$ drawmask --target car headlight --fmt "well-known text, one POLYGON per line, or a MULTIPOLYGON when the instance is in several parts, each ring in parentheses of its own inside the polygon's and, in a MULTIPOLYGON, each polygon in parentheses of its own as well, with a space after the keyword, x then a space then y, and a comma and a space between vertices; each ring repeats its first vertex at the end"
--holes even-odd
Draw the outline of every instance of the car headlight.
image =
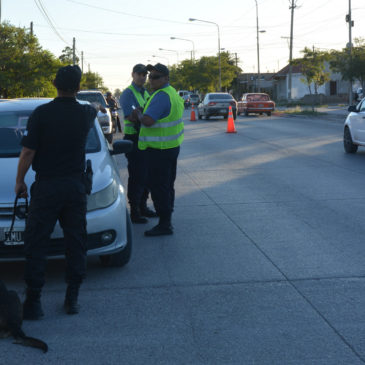
POLYGON ((118 196, 118 185, 116 181, 114 180, 111 184, 102 190, 88 196, 87 205, 87 211, 91 211, 105 208, 113 204, 116 200, 118 196))
POLYGON ((109 118, 108 114, 104 114, 99 116, 98 117, 99 123, 104 123, 108 124, 110 122, 110 118, 109 118))

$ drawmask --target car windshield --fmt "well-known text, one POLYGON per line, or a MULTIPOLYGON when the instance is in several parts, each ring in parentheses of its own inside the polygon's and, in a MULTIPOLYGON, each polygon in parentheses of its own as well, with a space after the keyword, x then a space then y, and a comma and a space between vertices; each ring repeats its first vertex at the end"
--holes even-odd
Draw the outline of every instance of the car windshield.
POLYGON ((233 99, 232 95, 228 94, 210 94, 209 97, 209 99, 216 99, 214 100, 220 99, 229 100, 233 99))
MULTIPOLYGON (((22 148, 21 144, 21 140, 26 127, 29 116, 33 110, 29 110, 27 111, 12 111, 0 112, 0 157, 18 157, 22 148)), ((92 153, 100 151, 100 142, 95 126, 89 131, 86 147, 86 153, 92 153)))
POLYGON ((90 102, 91 103, 95 102, 101 104, 105 109, 107 106, 105 99, 102 94, 96 93, 78 93, 77 95, 77 99, 90 102))
POLYGON ((269 97, 268 95, 256 94, 251 94, 253 95, 248 95, 247 97, 247 101, 269 101, 269 97))

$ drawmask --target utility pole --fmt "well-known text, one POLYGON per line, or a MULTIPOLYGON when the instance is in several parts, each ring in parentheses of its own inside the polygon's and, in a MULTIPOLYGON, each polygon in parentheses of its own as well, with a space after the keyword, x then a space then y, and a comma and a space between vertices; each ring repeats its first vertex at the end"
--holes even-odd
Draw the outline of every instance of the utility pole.
POLYGON ((258 73, 257 80, 257 91, 260 92, 260 66, 259 49, 259 32, 258 15, 258 7, 257 0, 255 0, 256 4, 256 22, 257 40, 257 69, 258 73))
POLYGON ((82 67, 81 68, 83 74, 83 70, 84 58, 84 54, 82 50, 81 52, 81 65, 82 67))
MULTIPOLYGON (((354 21, 352 20, 351 11, 351 0, 349 0, 349 12, 346 16, 346 22, 350 23, 349 24, 349 42, 347 46, 348 48, 349 56, 349 60, 350 66, 351 68, 352 58, 352 28, 354 25, 354 21)), ((350 78, 349 83, 349 105, 352 105, 353 101, 352 88, 352 78, 350 78)))
POLYGON ((0 25, 1 23, 1 0, 0 1, 0 25))
POLYGON ((291 5, 289 8, 291 11, 291 22, 290 39, 290 43, 289 62, 289 66, 288 85, 288 100, 290 101, 292 97, 291 88, 292 90, 292 66, 291 64, 292 60, 293 40, 293 28, 294 12, 295 6, 296 8, 295 0, 291 0, 291 5))
POLYGON ((30 27, 30 33, 32 37, 33 35, 33 23, 31 20, 30 27))
POLYGON ((73 65, 77 64, 76 63, 76 59, 75 48, 75 37, 73 37, 73 65))
POLYGON ((88 71, 90 74, 90 63, 88 63, 88 71))

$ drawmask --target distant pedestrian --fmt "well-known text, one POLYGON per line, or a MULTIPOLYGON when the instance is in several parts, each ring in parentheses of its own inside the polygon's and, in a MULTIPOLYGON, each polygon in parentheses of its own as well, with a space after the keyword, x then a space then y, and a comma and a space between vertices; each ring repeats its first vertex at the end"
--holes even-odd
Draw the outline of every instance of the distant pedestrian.
POLYGON ((158 215, 147 206, 149 191, 146 185, 148 177, 148 169, 142 154, 138 147, 138 141, 140 128, 135 123, 132 115, 133 111, 138 108, 143 109, 149 97, 149 93, 145 90, 144 85, 146 81, 147 73, 146 65, 138 64, 133 67, 132 74, 132 82, 130 86, 124 90, 120 98, 120 103, 124 113, 125 118, 124 123, 124 139, 129 140, 133 142, 133 148, 131 152, 125 154, 128 161, 128 190, 127 195, 130 206, 131 216, 132 223, 148 223, 147 217, 155 217, 158 215))
POLYGON ((41 291, 45 283, 46 258, 49 245, 50 236, 58 219, 63 230, 66 260, 66 279, 67 287, 64 305, 66 313, 75 314, 79 312, 78 298, 79 288, 86 274, 86 241, 87 237, 86 226, 86 189, 84 177, 85 163, 85 149, 87 136, 97 114, 96 108, 90 105, 80 104, 76 101, 76 94, 80 87, 81 71, 78 66, 68 66, 59 68, 53 84, 57 89, 58 96, 52 101, 36 108, 29 118, 22 142, 23 148, 19 159, 15 190, 16 194, 24 197, 28 196, 27 187, 24 181, 25 176, 31 164, 36 173, 35 180, 30 189, 31 198, 24 239, 26 260, 24 277, 27 286, 23 312, 25 319, 39 319, 44 315, 40 301, 41 291))
POLYGON ((182 118, 184 110, 184 102, 175 89, 169 85, 169 69, 164 65, 159 63, 155 65, 148 65, 146 70, 150 71, 149 78, 150 84, 154 92, 148 101, 144 109, 143 114, 137 111, 134 113, 141 123, 141 127, 138 144, 139 149, 144 151, 149 170, 149 181, 148 185, 151 191, 151 195, 159 218, 159 222, 156 226, 149 230, 145 231, 145 236, 156 236, 173 234, 173 228, 171 222, 171 218, 174 207, 175 194, 174 183, 176 178, 177 160, 179 153, 181 144, 184 138, 184 126, 182 118))

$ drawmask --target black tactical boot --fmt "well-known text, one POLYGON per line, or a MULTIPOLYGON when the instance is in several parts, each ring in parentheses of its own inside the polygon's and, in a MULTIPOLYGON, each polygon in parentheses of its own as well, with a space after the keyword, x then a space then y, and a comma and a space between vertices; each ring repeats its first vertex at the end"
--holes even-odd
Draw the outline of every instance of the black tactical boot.
POLYGON ((43 312, 40 299, 41 295, 41 289, 30 288, 26 288, 26 298, 23 304, 23 319, 28 320, 37 320, 43 317, 44 316, 44 312, 43 312))
POLYGON ((148 207, 146 203, 147 202, 145 202, 140 205, 140 211, 142 216, 151 218, 156 217, 158 217, 157 213, 153 210, 149 208, 148 207))
POLYGON ((131 206, 131 213, 130 215, 132 223, 140 224, 144 224, 148 222, 148 219, 143 216, 142 215, 139 207, 131 206))
POLYGON ((165 215, 165 214, 160 216, 160 218, 159 222, 156 226, 151 229, 144 232, 145 236, 155 236, 168 235, 172 235, 173 233, 173 228, 171 222, 171 214, 165 215))
POLYGON ((65 297, 64 306, 65 312, 68 314, 78 314, 80 309, 80 306, 77 301, 78 300, 79 288, 81 286, 73 284, 69 284, 67 288, 65 297))

